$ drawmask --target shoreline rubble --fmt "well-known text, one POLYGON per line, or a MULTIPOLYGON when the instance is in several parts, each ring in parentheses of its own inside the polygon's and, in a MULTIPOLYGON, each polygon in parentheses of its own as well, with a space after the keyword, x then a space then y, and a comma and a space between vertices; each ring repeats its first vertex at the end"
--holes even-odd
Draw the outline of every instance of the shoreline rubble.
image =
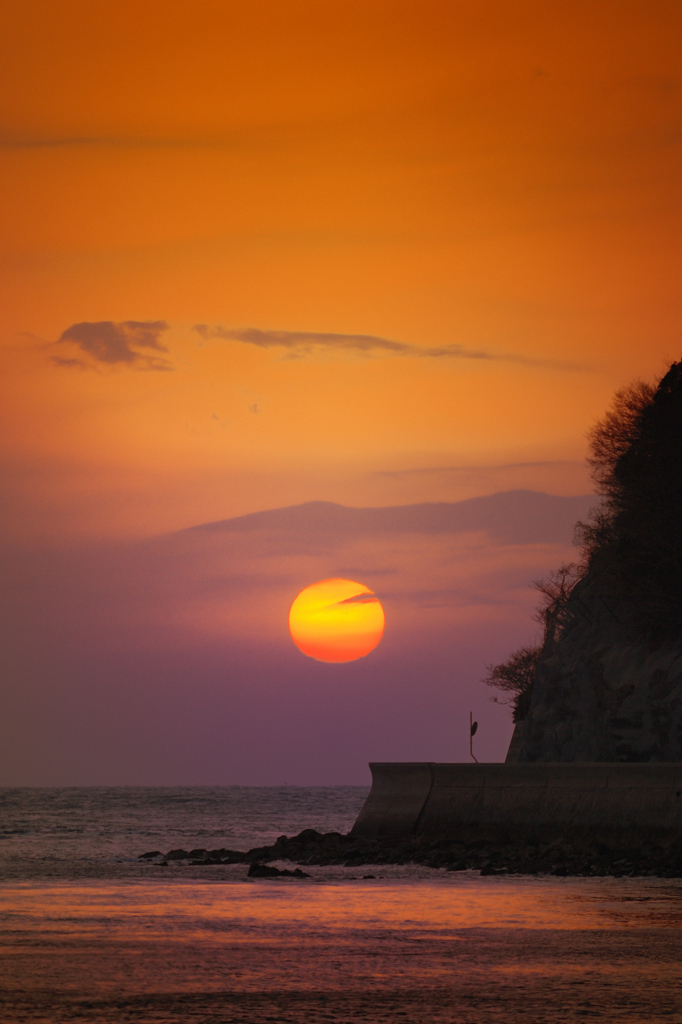
MULTIPOLYGON (((276 861, 288 861, 301 866, 344 866, 349 867, 414 864, 453 871, 478 870, 483 875, 527 875, 548 874, 556 876, 611 877, 641 876, 682 878, 682 846, 679 842, 654 841, 635 846, 609 844, 588 838, 558 838, 548 842, 519 839, 505 842, 483 837, 458 841, 450 838, 432 839, 407 838, 398 840, 366 839, 338 833, 320 833, 310 828, 293 837, 280 836, 274 844, 243 851, 227 849, 174 849, 164 855, 158 850, 143 854, 137 859, 152 864, 175 862, 193 867, 238 864, 250 865, 250 876, 263 877, 286 873, 274 868, 260 873, 254 870, 276 861)), ((288 872, 293 877, 305 877, 305 873, 288 872)))

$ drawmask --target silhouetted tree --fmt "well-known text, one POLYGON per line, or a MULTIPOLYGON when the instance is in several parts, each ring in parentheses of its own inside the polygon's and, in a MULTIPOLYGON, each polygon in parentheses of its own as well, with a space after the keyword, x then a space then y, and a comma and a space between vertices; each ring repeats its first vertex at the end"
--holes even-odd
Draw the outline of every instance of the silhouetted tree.
POLYGON ((575 585, 583 575, 586 567, 581 563, 565 563, 547 577, 533 582, 532 586, 542 595, 540 603, 533 617, 542 626, 543 634, 541 649, 543 654, 549 653, 557 640, 566 627, 572 620, 569 599, 575 585))
POLYGON ((640 432, 643 412, 652 403, 657 387, 638 380, 630 385, 616 392, 611 408, 602 420, 598 421, 588 432, 587 436, 590 450, 587 461, 598 494, 602 496, 602 501, 592 512, 587 523, 579 522, 576 527, 577 537, 589 562, 596 554, 608 548, 615 538, 616 520, 623 504, 623 489, 618 472, 618 465, 636 440, 640 432))
POLYGON ((522 721, 528 714, 538 667, 542 658, 551 650, 569 618, 568 603, 570 594, 581 573, 581 567, 572 563, 562 565, 548 577, 534 582, 532 586, 541 593, 542 599, 533 617, 542 625, 543 635, 540 643, 523 647, 512 653, 506 661, 497 666, 486 665, 487 674, 483 682, 511 696, 505 701, 494 696, 493 701, 512 705, 514 722, 522 721))
POLYGON ((502 699, 496 696, 492 698, 495 702, 512 705, 514 722, 523 720, 528 713, 538 666, 542 649, 541 645, 523 647, 517 650, 503 663, 496 666, 486 665, 487 673, 483 680, 486 684, 499 690, 508 695, 509 699, 502 699))
POLYGON ((638 382, 616 394, 611 412, 590 431, 590 466, 603 501, 586 524, 578 524, 578 534, 586 554, 588 570, 640 640, 653 646, 682 640, 682 363, 673 363, 656 387, 638 382))
POLYGON ((614 617, 626 626, 632 638, 654 646, 682 642, 682 362, 678 362, 654 385, 638 381, 616 392, 611 410, 588 433, 590 452, 588 460, 601 502, 586 521, 577 524, 576 537, 584 553, 581 563, 562 565, 554 574, 533 584, 543 597, 534 617, 543 627, 542 642, 517 649, 503 664, 486 667, 485 683, 509 695, 515 721, 522 721, 528 713, 538 666, 574 619, 576 603, 570 600, 576 582, 588 576, 614 617))

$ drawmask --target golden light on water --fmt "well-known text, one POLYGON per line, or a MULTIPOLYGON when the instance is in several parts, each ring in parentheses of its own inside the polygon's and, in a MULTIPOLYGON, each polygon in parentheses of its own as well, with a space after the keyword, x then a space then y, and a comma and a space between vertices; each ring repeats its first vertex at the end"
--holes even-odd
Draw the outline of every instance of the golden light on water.
POLYGON ((383 635, 385 620, 382 605, 371 590, 362 584, 344 579, 334 578, 317 582, 302 590, 292 604, 289 614, 289 628, 293 641, 302 653, 317 660, 332 663, 348 662, 366 656, 377 646, 383 635))

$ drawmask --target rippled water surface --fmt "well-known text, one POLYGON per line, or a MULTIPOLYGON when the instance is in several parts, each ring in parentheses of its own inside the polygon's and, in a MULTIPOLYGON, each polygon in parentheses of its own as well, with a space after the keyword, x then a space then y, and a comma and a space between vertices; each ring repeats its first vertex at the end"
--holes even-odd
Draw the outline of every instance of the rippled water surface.
POLYGON ((180 787, 176 788, 100 787, 96 788, 29 789, 0 789, 0 878, 113 877, 130 874, 140 854, 156 849, 166 852, 174 848, 228 848, 242 850, 271 843, 281 834, 295 835, 305 828, 346 833, 350 830, 369 791, 369 787, 180 787))
POLYGON ((611 878, 482 877, 472 872, 445 872, 420 867, 310 868, 310 879, 247 879, 245 866, 194 867, 137 864, 140 850, 181 846, 249 846, 307 826, 346 832, 366 794, 361 789, 326 790, 190 790, 4 791, 0 805, 3 834, 0 853, 0 1019, 4 1024, 81 1022, 165 1024, 196 1022, 411 1022, 555 1024, 587 1020, 637 1022, 682 1021, 682 885, 675 880, 611 878), (231 808, 231 821, 220 821, 226 808, 231 808))

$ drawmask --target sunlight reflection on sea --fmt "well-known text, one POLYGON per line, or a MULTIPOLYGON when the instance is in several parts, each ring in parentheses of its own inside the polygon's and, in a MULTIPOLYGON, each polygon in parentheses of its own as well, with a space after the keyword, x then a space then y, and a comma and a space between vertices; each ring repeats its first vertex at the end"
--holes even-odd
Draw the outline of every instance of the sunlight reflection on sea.
POLYGON ((156 875, 149 881, 111 881, 61 884, 23 883, 0 886, 0 951, 2 982, 0 1001, 4 1021, 138 1021, 160 1024, 190 1021, 223 1022, 384 1021, 405 1018, 416 1021, 510 1021, 563 1022, 583 1019, 588 1008, 592 1017, 635 1022, 673 1020, 682 999, 678 946, 682 924, 682 886, 669 881, 630 879, 483 878, 473 873, 430 872, 431 880, 401 876, 377 878, 243 880, 196 882, 156 875))
POLYGON ((488 876, 414 866, 306 867, 311 878, 246 879, 246 864, 189 867, 174 861, 167 867, 135 860, 150 844, 165 851, 176 845, 222 845, 227 837, 268 841, 281 831, 292 834, 306 824, 346 832, 365 794, 360 789, 292 790, 186 790, 4 791, 0 863, 0 1019, 6 1024, 251 1024, 272 1021, 282 1024, 395 1024, 563 1024, 586 1020, 646 1024, 682 1020, 682 973, 679 969, 682 884, 669 879, 488 876))

